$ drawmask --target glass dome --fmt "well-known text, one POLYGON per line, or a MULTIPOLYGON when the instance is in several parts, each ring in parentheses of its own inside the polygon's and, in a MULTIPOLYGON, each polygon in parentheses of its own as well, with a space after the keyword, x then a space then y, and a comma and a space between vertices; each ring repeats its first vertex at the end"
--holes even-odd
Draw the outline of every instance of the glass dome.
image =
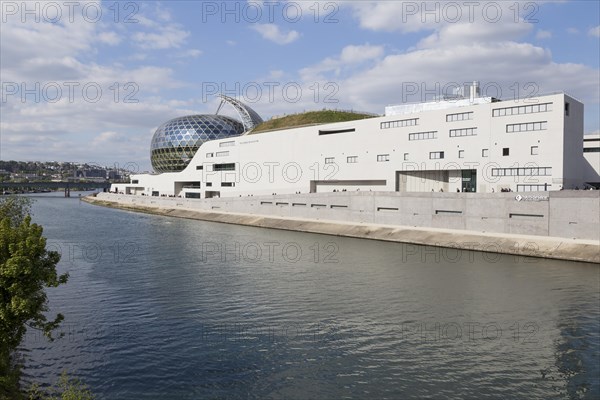
POLYGON ((241 135, 244 131, 243 124, 232 118, 220 115, 192 115, 177 118, 170 120, 159 127, 154 134, 151 143, 151 163, 155 171, 161 173, 183 171, 194 156, 199 147, 206 141, 231 137, 241 135))

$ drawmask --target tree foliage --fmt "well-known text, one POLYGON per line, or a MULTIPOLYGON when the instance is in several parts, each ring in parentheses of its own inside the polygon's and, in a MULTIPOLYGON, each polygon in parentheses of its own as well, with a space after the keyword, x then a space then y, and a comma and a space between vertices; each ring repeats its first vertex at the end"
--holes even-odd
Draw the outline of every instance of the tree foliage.
POLYGON ((86 385, 77 379, 71 378, 63 371, 59 380, 55 387, 45 390, 40 389, 38 385, 33 385, 28 391, 28 400, 93 400, 94 396, 89 390, 86 385))
POLYGON ((0 368, 0 396, 15 389, 8 386, 18 381, 18 374, 10 358, 21 342, 28 326, 42 331, 48 338, 52 340, 52 330, 56 328, 64 318, 60 313, 49 321, 45 315, 48 311, 46 288, 55 287, 67 281, 68 275, 58 275, 56 269, 60 256, 56 251, 46 251, 46 239, 42 236, 43 230, 41 226, 31 223, 30 211, 31 200, 24 197, 9 197, 0 200, 0 368))

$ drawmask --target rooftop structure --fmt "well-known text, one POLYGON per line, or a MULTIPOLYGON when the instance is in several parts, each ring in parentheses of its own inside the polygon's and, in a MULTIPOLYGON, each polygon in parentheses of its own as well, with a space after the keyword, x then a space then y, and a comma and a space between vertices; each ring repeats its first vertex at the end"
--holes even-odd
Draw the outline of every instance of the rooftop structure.
POLYGON ((194 157, 199 147, 206 141, 221 139, 241 135, 251 130, 262 122, 262 118, 253 110, 239 101, 224 95, 219 95, 222 100, 215 115, 193 115, 176 118, 168 121, 160 126, 155 132, 151 142, 151 162, 154 170, 159 173, 182 171, 194 157), (217 115, 224 104, 230 104, 239 114, 242 122, 226 116, 217 115))

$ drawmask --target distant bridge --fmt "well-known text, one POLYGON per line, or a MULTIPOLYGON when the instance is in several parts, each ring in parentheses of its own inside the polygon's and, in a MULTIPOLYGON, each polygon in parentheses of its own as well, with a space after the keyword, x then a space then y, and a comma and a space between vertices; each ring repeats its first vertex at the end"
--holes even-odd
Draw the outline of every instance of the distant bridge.
POLYGON ((15 189, 21 191, 33 189, 64 189, 65 197, 70 197, 70 191, 74 189, 85 189, 89 190, 96 189, 106 189, 110 188, 111 184, 110 182, 75 182, 71 181, 51 182, 37 181, 39 182, 0 182, 0 195, 6 191, 11 191, 8 189, 15 189))

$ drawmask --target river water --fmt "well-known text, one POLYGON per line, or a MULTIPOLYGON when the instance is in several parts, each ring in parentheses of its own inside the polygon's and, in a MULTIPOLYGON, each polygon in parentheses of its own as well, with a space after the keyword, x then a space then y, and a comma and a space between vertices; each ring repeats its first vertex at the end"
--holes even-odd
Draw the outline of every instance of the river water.
POLYGON ((69 283, 49 291, 51 310, 66 315, 60 330, 65 336, 51 343, 34 332, 28 332, 23 348, 25 382, 54 382, 63 369, 84 381, 99 399, 199 399, 212 398, 339 399, 472 398, 598 398, 600 394, 600 269, 599 265, 537 259, 245 227, 141 214, 89 205, 74 197, 66 199, 56 194, 35 197, 34 221, 43 225, 49 248, 61 252, 60 272, 70 272, 69 283))

